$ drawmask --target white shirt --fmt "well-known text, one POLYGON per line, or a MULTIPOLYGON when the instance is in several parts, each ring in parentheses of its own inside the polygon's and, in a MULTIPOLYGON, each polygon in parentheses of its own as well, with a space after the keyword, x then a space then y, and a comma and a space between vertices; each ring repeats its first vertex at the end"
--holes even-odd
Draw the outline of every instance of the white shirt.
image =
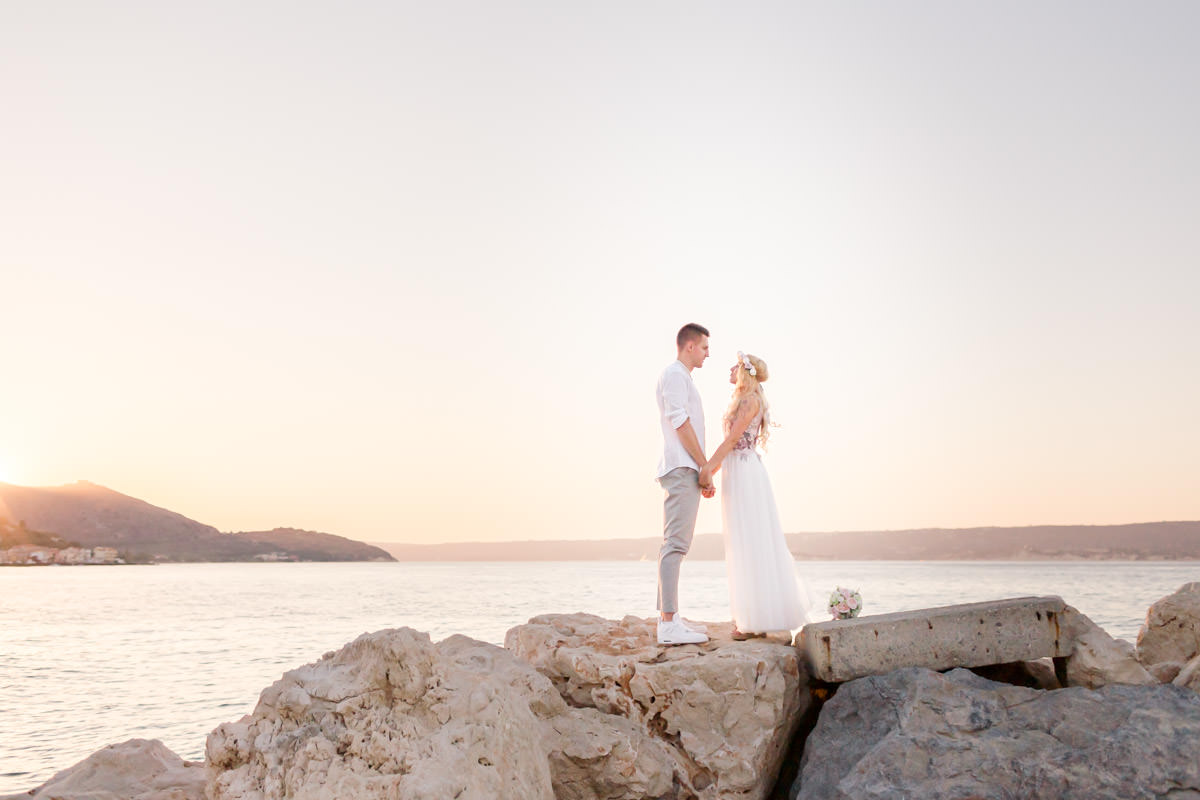
POLYGON ((701 450, 705 452, 704 417, 700 396, 689 369, 678 360, 674 360, 664 369, 658 381, 656 394, 664 440, 664 453, 659 463, 657 477, 661 477, 677 467, 689 467, 698 471, 700 467, 684 447, 676 430, 685 422, 690 420, 701 450))

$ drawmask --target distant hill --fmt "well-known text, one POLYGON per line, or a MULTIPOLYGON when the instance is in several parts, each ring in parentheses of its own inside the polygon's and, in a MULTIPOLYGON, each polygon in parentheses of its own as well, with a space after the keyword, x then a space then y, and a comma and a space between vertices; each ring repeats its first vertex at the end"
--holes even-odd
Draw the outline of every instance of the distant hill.
POLYGON ((270 531, 246 532, 236 532, 231 535, 260 544, 269 544, 273 550, 286 552, 308 561, 395 561, 384 549, 332 534, 289 528, 277 528, 270 531))
POLYGON ((261 546, 221 534, 216 528, 93 483, 81 481, 57 487, 23 487, 0 483, 0 503, 7 507, 7 516, 25 523, 28 527, 49 531, 87 547, 112 546, 124 553, 181 561, 204 560, 218 561, 248 559, 263 550, 261 546))
MULTIPOLYGON (((786 534, 789 549, 800 560, 1200 560, 1200 521, 1143 523, 1103 526, 1040 526, 786 534)), ((423 545, 396 543, 377 543, 400 561, 487 561, 656 560, 662 540, 648 537, 638 539, 525 541, 423 545)), ((725 554, 721 534, 697 534, 688 557, 695 560, 722 560, 725 554)))
POLYGON ((387 557, 375 548, 331 535, 296 531, 290 541, 299 548, 292 552, 290 544, 270 539, 276 532, 253 535, 228 534, 174 512, 87 481, 56 487, 24 487, 0 483, 0 515, 32 530, 47 531, 85 547, 108 546, 117 548, 127 560, 204 561, 251 561, 258 555, 273 552, 287 552, 301 560, 368 560, 387 557))

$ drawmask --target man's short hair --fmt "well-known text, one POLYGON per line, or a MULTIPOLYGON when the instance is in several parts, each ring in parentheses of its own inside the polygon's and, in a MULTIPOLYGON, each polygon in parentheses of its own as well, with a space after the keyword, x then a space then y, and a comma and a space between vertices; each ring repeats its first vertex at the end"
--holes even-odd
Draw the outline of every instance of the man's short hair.
POLYGON ((678 331, 676 339, 678 349, 682 349, 690 342, 697 341, 703 336, 710 336, 710 332, 704 327, 695 323, 687 323, 678 331))

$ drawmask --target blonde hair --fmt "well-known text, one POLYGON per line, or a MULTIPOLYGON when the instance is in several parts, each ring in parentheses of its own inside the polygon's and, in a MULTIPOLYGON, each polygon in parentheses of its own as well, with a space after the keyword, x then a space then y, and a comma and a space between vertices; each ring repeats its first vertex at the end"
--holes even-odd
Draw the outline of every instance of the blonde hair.
POLYGON ((762 420, 756 442, 765 449, 769 438, 770 419, 769 406, 761 384, 767 380, 769 375, 766 362, 756 356, 747 354, 745 358, 753 365, 756 375, 751 375, 750 371, 743 364, 739 363, 731 403, 725 415, 724 420, 732 421, 737 415, 738 410, 751 395, 757 397, 762 415, 762 420))

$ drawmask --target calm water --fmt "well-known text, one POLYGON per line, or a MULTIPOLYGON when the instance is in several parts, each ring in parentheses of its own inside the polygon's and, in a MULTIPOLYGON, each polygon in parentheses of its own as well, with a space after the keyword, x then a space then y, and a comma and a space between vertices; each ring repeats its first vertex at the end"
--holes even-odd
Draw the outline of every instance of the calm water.
MULTIPOLYGON (((652 615, 656 574, 654 562, 530 563, 189 564, 148 567, 0 568, 0 793, 27 790, 107 744, 134 737, 157 738, 186 759, 202 759, 206 734, 220 723, 249 713, 262 690, 287 670, 316 659, 366 631, 406 625, 430 633, 435 641, 457 632, 500 645, 507 629, 541 613, 585 611, 612 618, 652 615)), ((1148 605, 1188 581, 1200 579, 1200 563, 1060 563, 799 562, 798 571, 817 597, 839 584, 862 589, 866 614, 1031 594, 1059 594, 1115 636, 1134 640, 1148 605)), ((685 562, 680 607, 692 619, 728 620, 724 562, 685 562)))

